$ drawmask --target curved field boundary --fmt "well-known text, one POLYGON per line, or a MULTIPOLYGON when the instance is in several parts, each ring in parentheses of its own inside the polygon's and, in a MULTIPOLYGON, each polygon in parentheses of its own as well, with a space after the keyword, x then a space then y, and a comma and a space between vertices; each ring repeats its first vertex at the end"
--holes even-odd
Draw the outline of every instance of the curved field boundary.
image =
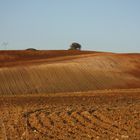
POLYGON ((84 138, 85 137, 94 138, 98 137, 103 138, 108 137, 117 138, 121 138, 123 134, 124 135, 125 135, 124 130, 123 130, 118 127, 120 127, 119 125, 114 123, 109 117, 105 116, 98 110, 90 111, 92 110, 72 110, 66 111, 66 110, 59 112, 60 111, 49 112, 47 109, 43 108, 45 109, 40 109, 29 112, 26 112, 26 116, 25 114, 24 117, 27 117, 27 122, 28 130, 32 131, 32 133, 38 133, 43 136, 50 139, 53 138, 61 138, 66 139, 69 137, 75 137, 79 135, 84 138), (62 134, 66 134, 64 135, 62 137, 62 134))

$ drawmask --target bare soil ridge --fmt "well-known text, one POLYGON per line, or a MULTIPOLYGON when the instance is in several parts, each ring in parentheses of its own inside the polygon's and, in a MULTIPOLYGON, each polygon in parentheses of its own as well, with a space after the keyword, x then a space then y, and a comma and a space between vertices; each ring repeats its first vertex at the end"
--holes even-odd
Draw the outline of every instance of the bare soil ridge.
POLYGON ((69 51, 1 51, 0 54, 0 95, 10 95, 33 94, 46 93, 76 92, 80 92, 94 90, 115 89, 140 88, 140 54, 120 54, 99 52, 85 51, 73 51, 67 50, 69 51))

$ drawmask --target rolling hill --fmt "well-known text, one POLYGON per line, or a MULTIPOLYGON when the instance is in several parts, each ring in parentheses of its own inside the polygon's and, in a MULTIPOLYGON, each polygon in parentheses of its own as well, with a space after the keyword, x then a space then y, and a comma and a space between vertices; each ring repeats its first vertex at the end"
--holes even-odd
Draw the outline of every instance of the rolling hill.
POLYGON ((140 54, 121 54, 100 52, 84 51, 71 51, 67 50, 67 51, 61 50, 63 51, 57 50, 59 51, 0 51, 0 95, 11 95, 32 94, 45 93, 74 92, 89 91, 93 90, 116 89, 140 88, 140 54))

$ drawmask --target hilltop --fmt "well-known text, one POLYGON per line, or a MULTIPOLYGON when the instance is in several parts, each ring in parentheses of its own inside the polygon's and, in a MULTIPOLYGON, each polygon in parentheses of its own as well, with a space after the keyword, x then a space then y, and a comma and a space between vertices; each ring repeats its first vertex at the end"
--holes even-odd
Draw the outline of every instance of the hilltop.
POLYGON ((140 88, 140 54, 122 54, 102 52, 88 51, 72 51, 68 50, 46 51, 31 51, 27 50, 25 51, 1 51, 0 54, 0 95, 9 95, 34 94, 43 93, 47 94, 48 93, 75 92, 79 92, 97 90, 119 89, 123 89, 140 88))

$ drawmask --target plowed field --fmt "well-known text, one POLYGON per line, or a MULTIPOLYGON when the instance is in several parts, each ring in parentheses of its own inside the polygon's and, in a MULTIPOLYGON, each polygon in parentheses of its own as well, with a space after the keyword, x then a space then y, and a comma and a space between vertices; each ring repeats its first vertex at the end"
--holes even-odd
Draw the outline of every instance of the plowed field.
POLYGON ((121 54, 85 51, 0 51, 0 140, 127 140, 140 140, 140 54, 121 54))
POLYGON ((1 124, 0 133, 1 139, 6 140, 6 139, 11 140, 49 140, 74 140, 72 139, 81 140, 99 140, 109 140, 107 139, 116 140, 122 140, 126 139, 131 140, 139 140, 140 138, 140 90, 136 90, 126 91, 110 91, 109 93, 104 91, 101 92, 75 93, 60 94, 39 96, 32 96, 6 97, 0 98, 0 105, 1 113, 0 111, 1 120, 1 124))
POLYGON ((5 54, 0 53, 5 59, 2 61, 0 71, 0 95, 11 95, 32 94, 53 93, 70 92, 74 92, 94 90, 107 89, 117 89, 136 88, 140 88, 140 54, 122 54, 106 53, 102 53, 78 51, 71 52, 67 51, 38 52, 18 51, 13 52, 2 52, 5 54), (10 57, 12 59, 7 59, 5 55, 10 57))

